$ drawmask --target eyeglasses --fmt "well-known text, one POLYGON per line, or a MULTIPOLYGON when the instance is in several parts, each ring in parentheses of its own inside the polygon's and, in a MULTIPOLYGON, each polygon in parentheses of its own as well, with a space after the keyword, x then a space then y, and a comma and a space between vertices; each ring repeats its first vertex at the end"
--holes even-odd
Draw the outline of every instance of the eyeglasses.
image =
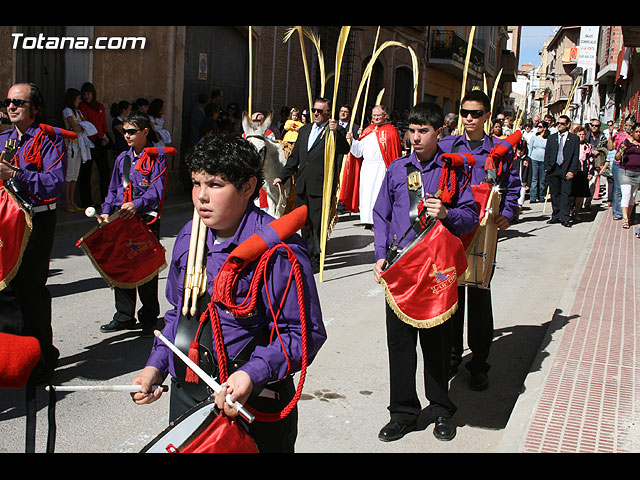
POLYGON ((555 123, 557 123, 557 125, 568 125, 568 122, 560 121, 559 121, 555 123))
POLYGON ((461 109, 460 112, 462 117, 466 117, 470 115, 475 119, 482 117, 485 113, 485 111, 483 110, 473 110, 461 109))
POLYGON ((18 108, 22 107, 27 103, 32 103, 32 102, 28 100, 16 99, 12 99, 6 98, 2 103, 5 107, 9 107, 12 102, 18 108))
POLYGON ((318 114, 324 113, 324 109, 313 108, 311 109, 313 113, 320 113, 318 114))
POLYGON ((137 129, 123 129, 123 133, 132 136, 130 135, 134 135, 141 130, 137 129))
POLYGON ((544 128, 544 125, 537 125, 537 128, 544 128))
POLYGON ((594 123, 590 124, 591 126, 595 128, 598 128, 602 125, 600 124, 592 124, 594 123))

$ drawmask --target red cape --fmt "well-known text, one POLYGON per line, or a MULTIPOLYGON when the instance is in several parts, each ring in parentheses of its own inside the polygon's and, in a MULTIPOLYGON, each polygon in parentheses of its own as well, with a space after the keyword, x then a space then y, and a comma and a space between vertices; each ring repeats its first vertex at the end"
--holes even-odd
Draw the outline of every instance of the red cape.
MULTIPOLYGON (((341 185, 339 200, 344 206, 346 210, 355 213, 359 213, 359 181, 362 158, 356 157, 349 153, 345 161, 345 165, 341 185)), ((358 140, 361 140, 369 134, 375 131, 386 168, 393 161, 402 155, 400 134, 392 124, 386 123, 376 128, 373 124, 367 126, 358 140)))

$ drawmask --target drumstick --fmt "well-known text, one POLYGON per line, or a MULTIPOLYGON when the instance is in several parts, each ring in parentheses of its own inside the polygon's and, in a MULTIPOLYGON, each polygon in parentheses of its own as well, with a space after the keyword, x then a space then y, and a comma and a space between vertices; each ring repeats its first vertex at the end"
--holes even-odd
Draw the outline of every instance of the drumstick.
POLYGON ((87 207, 85 210, 85 215, 90 218, 93 217, 94 217, 99 221, 97 222, 102 223, 102 218, 96 213, 96 209, 93 207, 87 207))
MULTIPOLYGON (((128 392, 132 393, 139 392, 141 388, 141 385, 88 385, 68 386, 64 385, 58 386, 51 385, 44 388, 47 392, 52 389, 55 391, 64 391, 68 392, 73 391, 91 391, 114 392, 128 392)), ((162 389, 163 393, 169 390, 167 385, 152 385, 151 390, 162 389)))
POLYGON ((191 289, 193 285, 195 250, 198 235, 200 218, 197 209, 194 208, 192 223, 191 234, 185 278, 185 290, 182 311, 183 315, 187 315, 191 289))
MULTIPOLYGON (((156 329, 153 334, 164 343, 190 368, 195 372, 198 377, 204 381, 207 385, 213 389, 215 393, 219 393, 223 388, 211 377, 186 355, 174 345, 156 329)), ((253 422, 255 417, 239 402, 232 400, 230 394, 227 394, 226 398, 226 402, 238 411, 249 423, 253 422)))
POLYGON ((203 276, 204 251, 207 229, 206 225, 200 219, 199 224, 197 246, 195 254, 195 262, 193 282, 191 313, 192 316, 196 314, 196 303, 198 299, 203 276))

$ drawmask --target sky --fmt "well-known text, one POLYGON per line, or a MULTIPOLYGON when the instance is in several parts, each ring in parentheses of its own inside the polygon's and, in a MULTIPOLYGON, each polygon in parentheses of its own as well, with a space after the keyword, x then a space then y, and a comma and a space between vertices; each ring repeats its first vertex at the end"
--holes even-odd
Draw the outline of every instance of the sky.
POLYGON ((536 66, 540 65, 541 56, 537 54, 546 39, 555 32, 556 26, 532 26, 527 25, 522 26, 520 46, 519 63, 521 65, 525 63, 530 63, 536 66))

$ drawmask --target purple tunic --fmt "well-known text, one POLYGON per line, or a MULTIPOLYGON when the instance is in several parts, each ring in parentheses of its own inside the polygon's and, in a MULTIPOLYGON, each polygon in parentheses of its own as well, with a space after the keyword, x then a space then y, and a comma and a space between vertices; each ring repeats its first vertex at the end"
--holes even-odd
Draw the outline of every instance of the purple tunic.
POLYGON ((131 147, 128 151, 123 152, 116 158, 107 195, 101 209, 102 214, 112 214, 116 208, 122 205, 124 193, 123 178, 123 167, 125 159, 131 161, 129 177, 133 187, 134 196, 133 203, 138 214, 143 215, 157 210, 162 199, 166 180, 166 157, 163 153, 156 156, 150 173, 146 175, 134 168, 138 160, 135 156, 131 147))
MULTIPOLYGON (((395 234, 399 240, 409 228, 411 224, 410 215, 410 200, 407 182, 407 164, 412 163, 421 173, 424 194, 434 195, 438 190, 443 163, 439 160, 439 155, 425 165, 421 165, 414 152, 410 155, 398 158, 389 165, 373 210, 374 249, 377 261, 386 257, 388 247, 392 244, 395 234)), ((442 224, 452 232, 457 235, 473 230, 477 225, 479 220, 471 188, 463 187, 466 178, 458 168, 456 193, 450 205, 445 205, 448 209, 447 217, 442 220, 442 224)), ((412 231, 398 247, 402 248, 416 235, 412 231)))
MULTIPOLYGON (((5 141, 10 140, 16 140, 16 155, 19 160, 18 166, 20 170, 15 177, 30 195, 33 206, 53 203, 64 193, 67 158, 65 143, 62 135, 45 136, 40 149, 42 161, 42 166, 39 171, 35 163, 29 163, 24 160, 24 154, 33 144, 35 135, 40 131, 39 123, 35 122, 22 135, 19 140, 16 128, 4 131, 0 135, 0 149, 5 150, 5 141)), ((15 164, 15 156, 10 163, 15 164)))
MULTIPOLYGON (((438 142, 438 147, 445 152, 453 152, 457 146, 457 153, 469 153, 473 154, 476 160, 476 164, 472 167, 466 166, 467 172, 471 172, 471 185, 477 185, 486 181, 486 173, 484 169, 484 165, 487 157, 492 149, 492 141, 494 146, 501 143, 509 146, 508 156, 513 156, 513 150, 507 141, 494 138, 485 135, 482 145, 472 150, 466 136, 449 136, 442 139, 438 142)), ((518 201, 522 184, 517 170, 513 165, 508 173, 504 175, 499 184, 501 196, 500 214, 507 218, 510 223, 516 218, 519 208, 518 201)))
MULTIPOLYGON (((302 354, 300 314, 294 280, 286 297, 282 313, 277 320, 278 328, 288 354, 283 354, 280 342, 276 337, 269 345, 256 347, 248 362, 239 368, 249 374, 255 386, 259 386, 282 379, 286 376, 288 368, 287 356, 291 363, 290 374, 300 370, 302 354)), ((234 358, 238 353, 256 334, 259 329, 272 329, 273 321, 268 297, 275 310, 283 298, 283 292, 288 282, 291 265, 283 247, 269 261, 267 282, 269 294, 263 282, 261 286, 256 315, 248 318, 236 318, 216 304, 228 358, 234 358)), ((273 229, 267 225, 273 218, 250 203, 235 235, 216 244, 214 231, 209 229, 206 241, 207 247, 206 264, 208 293, 212 293, 213 280, 231 251, 257 231, 270 247, 281 242, 273 229)), ((308 332, 308 363, 309 365, 326 339, 319 299, 306 245, 299 235, 295 234, 285 240, 301 263, 308 332)), ((191 221, 180 230, 175 242, 167 280, 166 295, 169 302, 173 307, 164 316, 165 326, 162 332, 167 339, 174 341, 183 298, 183 287, 191 233, 191 221)), ((162 342, 156 338, 147 364, 158 368, 161 372, 175 376, 174 355, 162 342)), ((238 304, 244 300, 254 273, 255 261, 242 271, 237 281, 236 300, 238 304)))

